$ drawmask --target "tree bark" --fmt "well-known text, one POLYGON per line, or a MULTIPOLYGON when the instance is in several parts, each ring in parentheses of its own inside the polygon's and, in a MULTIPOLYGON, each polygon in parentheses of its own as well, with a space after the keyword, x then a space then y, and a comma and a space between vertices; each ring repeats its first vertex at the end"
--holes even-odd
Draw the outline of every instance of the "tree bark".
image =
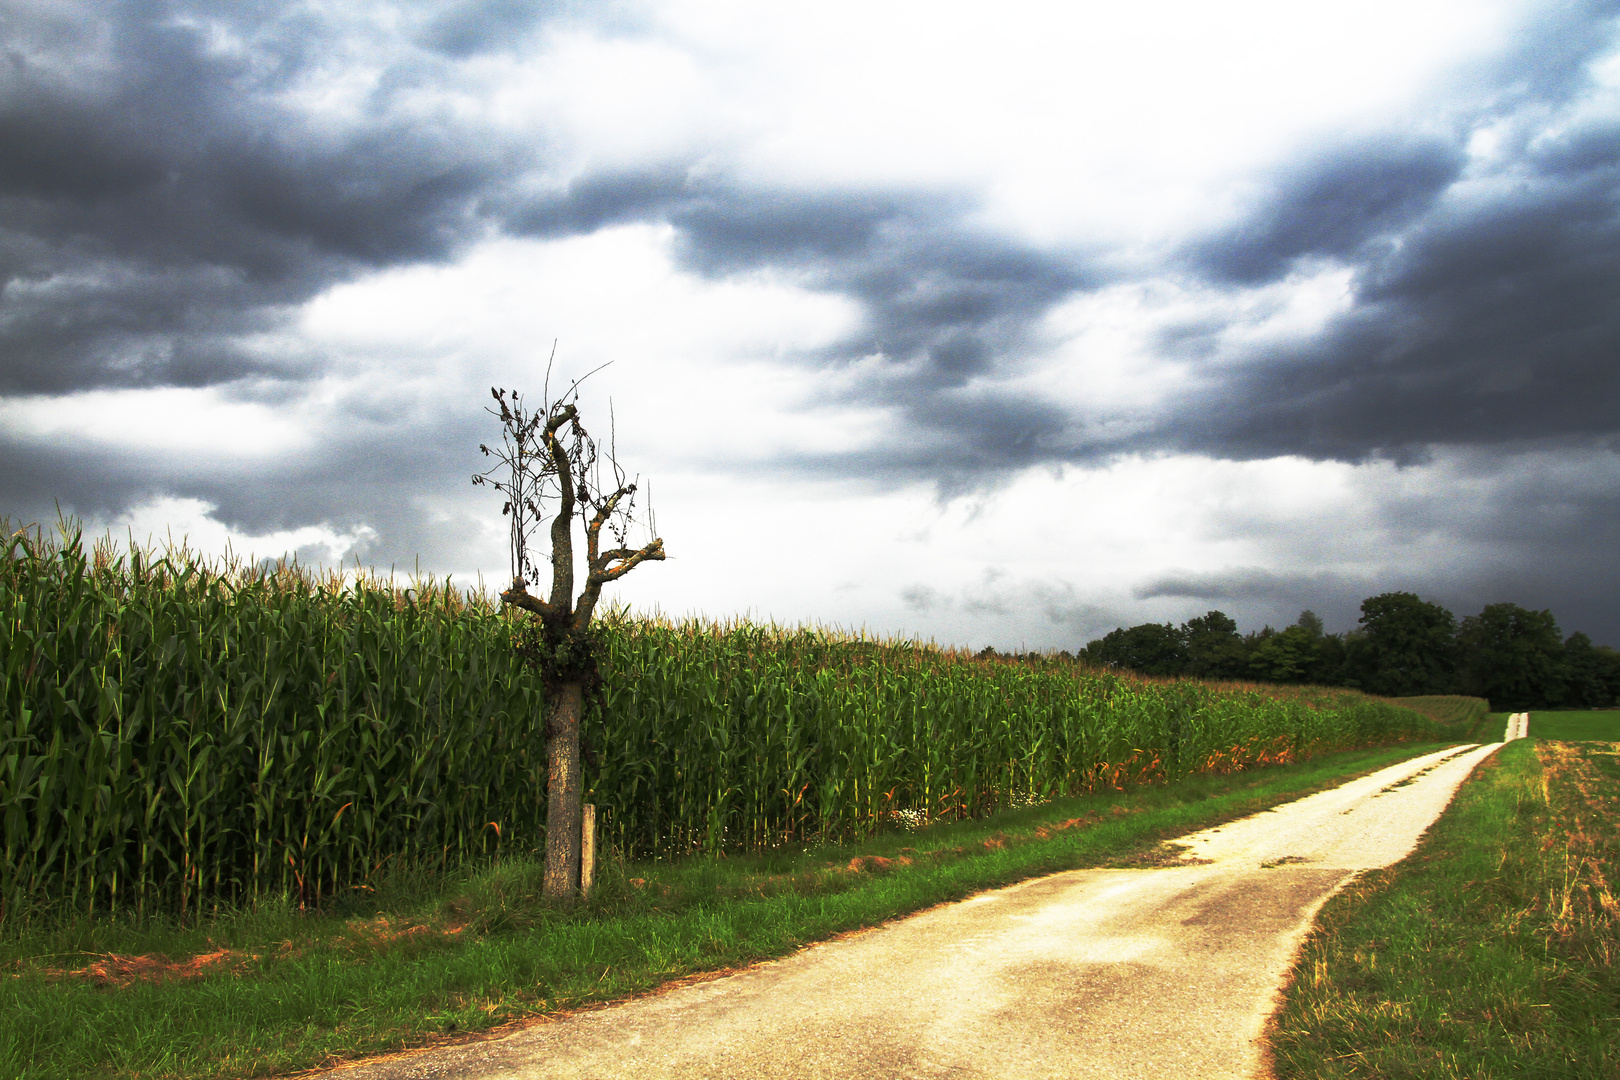
POLYGON ((558 687, 549 718, 549 766, 547 831, 543 896, 571 903, 577 896, 580 878, 581 805, 580 740, 583 688, 579 683, 568 683, 558 687))

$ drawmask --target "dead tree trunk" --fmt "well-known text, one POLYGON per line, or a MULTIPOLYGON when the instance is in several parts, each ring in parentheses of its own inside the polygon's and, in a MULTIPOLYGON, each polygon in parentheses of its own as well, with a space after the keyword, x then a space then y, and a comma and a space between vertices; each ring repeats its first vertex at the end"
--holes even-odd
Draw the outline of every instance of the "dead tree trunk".
POLYGON ((549 702, 548 732, 549 748, 547 838, 543 893, 546 897, 571 897, 579 891, 581 859, 581 808, 580 731, 583 708, 583 686, 576 682, 559 686, 549 702))
POLYGON ((530 613, 525 656, 540 669, 547 699, 548 793, 546 856, 543 895, 569 903, 579 892, 582 800, 580 742, 586 695, 601 684, 591 620, 603 587, 643 562, 665 560, 662 541, 655 536, 638 549, 625 545, 638 484, 627 481, 609 446, 608 483, 604 483, 597 448, 578 418, 576 381, 568 393, 534 413, 525 412, 519 394, 491 388, 503 426, 503 442, 499 448, 479 447, 500 464, 472 480, 495 488, 507 497, 503 512, 511 518, 512 587, 501 594, 502 603, 530 613), (539 576, 528 547, 531 532, 547 518, 549 502, 552 584, 548 598, 528 593, 528 582, 539 576), (584 536, 586 581, 577 598, 573 596, 576 518, 584 536), (606 527, 616 543, 602 551, 601 532, 606 527), (505 482, 489 477, 500 467, 511 470, 505 482))

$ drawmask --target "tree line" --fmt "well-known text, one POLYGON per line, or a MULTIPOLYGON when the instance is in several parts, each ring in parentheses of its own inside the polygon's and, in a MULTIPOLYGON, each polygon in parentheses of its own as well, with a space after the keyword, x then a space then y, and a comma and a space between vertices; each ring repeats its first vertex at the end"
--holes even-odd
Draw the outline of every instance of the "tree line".
POLYGON ((1290 627, 1240 634, 1234 619, 1214 610, 1178 625, 1147 623, 1115 630, 1088 643, 1079 655, 1092 663, 1129 669, 1145 675, 1249 680, 1351 687, 1382 696, 1465 694, 1488 699, 1495 711, 1559 708, 1590 709, 1620 705, 1620 650, 1594 644, 1584 632, 1563 636, 1551 610, 1530 610, 1511 603, 1488 604, 1479 614, 1458 620, 1449 609, 1408 592, 1389 592, 1363 600, 1358 627, 1344 634, 1326 634, 1321 619, 1308 609, 1290 627))

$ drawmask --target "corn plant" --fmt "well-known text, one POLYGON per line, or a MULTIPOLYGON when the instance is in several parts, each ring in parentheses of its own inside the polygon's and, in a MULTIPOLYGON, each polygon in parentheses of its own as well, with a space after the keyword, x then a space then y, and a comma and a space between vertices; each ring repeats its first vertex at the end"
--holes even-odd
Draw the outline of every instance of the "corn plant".
POLYGON ((512 657, 507 619, 438 582, 398 591, 374 579, 317 578, 294 567, 211 567, 188 553, 115 557, 104 544, 88 555, 76 534, 57 545, 19 532, 0 561, 0 651, 6 670, 0 704, 0 919, 36 904, 192 915, 204 906, 280 895, 308 904, 361 883, 392 859, 425 865, 494 854, 501 843, 538 848, 543 781, 532 766, 543 741, 539 687, 512 657))
MULTIPOLYGON (((120 553, 67 531, 59 541, 17 532, 0 561, 0 922, 42 910, 195 917, 222 904, 323 903, 398 865, 429 869, 543 849, 547 778, 544 685, 511 648, 519 620, 484 597, 429 580, 404 589, 371 575, 313 574, 292 565, 211 564, 183 550, 120 553)), ((855 838, 893 821, 951 820, 1063 795, 1290 761, 1333 750, 1443 733, 1423 715, 1352 691, 1140 679, 1053 658, 1013 660, 813 629, 635 619, 618 610, 600 619, 603 692, 584 720, 600 756, 582 775, 587 797, 605 811, 609 841, 625 856, 664 858, 855 838)))
POLYGON ((596 722, 610 752, 586 778, 594 801, 608 808, 614 842, 629 855, 671 857, 689 853, 853 838, 891 820, 949 820, 1052 797, 1296 760, 1331 750, 1414 738, 1439 731, 1427 718, 1353 691, 1151 680, 1097 671, 1069 661, 991 659, 904 642, 876 642, 803 629, 619 619, 605 620, 605 692, 596 722))

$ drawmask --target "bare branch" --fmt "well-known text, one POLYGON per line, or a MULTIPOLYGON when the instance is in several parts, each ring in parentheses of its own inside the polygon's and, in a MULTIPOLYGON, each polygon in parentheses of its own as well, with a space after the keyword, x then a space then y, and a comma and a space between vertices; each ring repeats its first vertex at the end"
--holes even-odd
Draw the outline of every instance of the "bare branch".
POLYGON ((603 554, 594 566, 588 578, 590 582, 603 583, 617 579, 644 561, 662 561, 666 559, 661 539, 657 539, 640 549, 618 548, 603 554))
MULTIPOLYGON (((587 542, 587 565, 594 570, 597 562, 600 532, 604 524, 608 524, 617 510, 622 499, 633 495, 637 485, 631 484, 622 486, 604 499, 599 498, 593 502, 597 511, 587 524, 586 528, 587 542)), ((615 529, 615 534, 622 546, 622 538, 615 529)))
POLYGON ((656 539, 637 551, 619 548, 602 554, 592 567, 574 613, 574 624, 577 630, 586 626, 599 599, 602 587, 607 583, 622 577, 644 561, 663 561, 667 558, 661 539, 656 539))
POLYGON ((578 415, 579 385, 602 367, 570 382, 568 390, 554 401, 548 396, 551 362, 547 364, 546 398, 541 409, 530 412, 517 392, 491 388, 496 407, 488 410, 503 422, 501 446, 480 445, 480 452, 494 460, 489 470, 474 476, 473 483, 492 487, 504 496, 503 513, 510 518, 509 542, 514 586, 501 594, 502 601, 558 623, 570 620, 579 629, 587 625, 604 584, 622 576, 640 562, 665 558, 660 538, 638 549, 628 543, 628 530, 634 519, 638 482, 628 481, 616 458, 616 417, 610 404, 610 441, 605 463, 578 415), (549 518, 551 589, 543 598, 528 593, 528 583, 537 577, 538 566, 528 547, 530 535, 549 518), (585 534, 587 575, 584 588, 574 600, 574 520, 577 515, 585 534), (613 536, 613 549, 605 554, 600 551, 603 528, 613 536))
POLYGON ((528 611, 547 619, 565 615, 554 610, 551 605, 527 592, 527 583, 522 577, 514 580, 513 586, 499 595, 502 602, 528 611))

